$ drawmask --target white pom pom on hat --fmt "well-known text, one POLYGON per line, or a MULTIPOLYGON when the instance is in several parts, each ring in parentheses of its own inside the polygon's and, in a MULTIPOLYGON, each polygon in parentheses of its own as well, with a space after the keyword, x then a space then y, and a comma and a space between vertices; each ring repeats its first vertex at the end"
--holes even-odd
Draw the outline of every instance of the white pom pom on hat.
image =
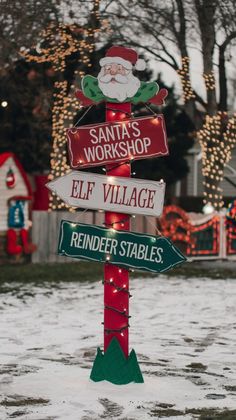
POLYGON ((135 69, 139 71, 141 71, 145 70, 146 66, 146 64, 145 60, 141 59, 138 59, 135 65, 135 69))

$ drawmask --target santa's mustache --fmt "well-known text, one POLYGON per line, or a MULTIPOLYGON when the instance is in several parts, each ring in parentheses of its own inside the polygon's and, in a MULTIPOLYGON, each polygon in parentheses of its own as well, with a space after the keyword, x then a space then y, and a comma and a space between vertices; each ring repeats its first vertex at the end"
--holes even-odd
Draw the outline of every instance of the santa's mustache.
POLYGON ((120 83, 124 83, 124 84, 128 82, 128 78, 126 76, 119 74, 113 75, 109 74, 105 74, 107 75, 101 76, 100 75, 99 80, 104 83, 108 83, 112 80, 115 80, 120 83))

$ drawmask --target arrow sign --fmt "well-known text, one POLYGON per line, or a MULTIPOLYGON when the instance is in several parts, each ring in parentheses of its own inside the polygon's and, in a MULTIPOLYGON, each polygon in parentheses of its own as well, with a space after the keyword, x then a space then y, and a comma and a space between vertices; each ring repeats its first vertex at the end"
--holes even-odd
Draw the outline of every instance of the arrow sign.
POLYGON ((71 167, 76 169, 84 167, 89 167, 101 165, 151 157, 155 157, 168 155, 168 151, 167 138, 165 124, 163 115, 157 115, 150 117, 138 118, 83 126, 67 129, 68 147, 71 167))
POLYGON ((99 175, 91 173, 78 171, 73 171, 68 174, 52 181, 47 184, 48 188, 55 193, 70 206, 93 209, 100 209, 124 213, 139 214, 158 216, 162 213, 165 190, 165 183, 161 181, 160 182, 137 179, 132 179, 123 177, 119 177, 99 175))
POLYGON ((58 254, 74 258, 89 260, 113 264, 127 268, 135 268, 139 270, 154 272, 164 272, 176 265, 186 261, 185 256, 173 245, 169 239, 161 236, 154 236, 143 234, 104 228, 96 225, 90 225, 62 220, 60 228, 60 233, 58 250, 58 254))

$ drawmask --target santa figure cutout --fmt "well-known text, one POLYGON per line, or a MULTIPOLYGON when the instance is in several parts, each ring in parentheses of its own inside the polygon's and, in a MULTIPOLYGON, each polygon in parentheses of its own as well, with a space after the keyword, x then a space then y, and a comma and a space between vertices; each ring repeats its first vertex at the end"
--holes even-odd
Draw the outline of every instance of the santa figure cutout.
POLYGON ((77 98, 79 99, 82 106, 87 106, 107 101, 115 103, 128 102, 132 104, 143 103, 152 103, 156 105, 163 105, 168 92, 165 88, 160 90, 156 82, 145 82, 141 81, 133 74, 133 70, 143 71, 145 69, 146 65, 144 60, 138 58, 138 54, 135 50, 121 46, 113 46, 106 52, 106 56, 100 60, 101 69, 97 78, 87 74, 82 80, 82 91, 78 90, 76 93, 77 98))

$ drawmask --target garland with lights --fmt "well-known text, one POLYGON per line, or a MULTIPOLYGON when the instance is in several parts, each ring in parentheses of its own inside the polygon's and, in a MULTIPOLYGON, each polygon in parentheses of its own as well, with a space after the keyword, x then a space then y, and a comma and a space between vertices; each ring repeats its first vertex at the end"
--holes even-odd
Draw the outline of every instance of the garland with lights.
POLYGON ((220 210, 224 205, 222 189, 219 184, 223 181, 225 164, 229 162, 231 158, 233 149, 236 143, 236 113, 229 120, 226 112, 219 111, 216 115, 212 116, 207 115, 206 117, 204 126, 197 134, 201 146, 202 154, 202 160, 205 191, 204 192, 204 204, 211 204, 215 210, 220 210))
POLYGON ((184 210, 177 206, 173 205, 169 205, 164 208, 162 215, 158 222, 159 228, 164 236, 170 238, 174 242, 184 242, 187 246, 187 252, 188 254, 193 246, 194 248, 194 240, 192 236, 193 227, 189 220, 189 218, 187 214, 184 210))

